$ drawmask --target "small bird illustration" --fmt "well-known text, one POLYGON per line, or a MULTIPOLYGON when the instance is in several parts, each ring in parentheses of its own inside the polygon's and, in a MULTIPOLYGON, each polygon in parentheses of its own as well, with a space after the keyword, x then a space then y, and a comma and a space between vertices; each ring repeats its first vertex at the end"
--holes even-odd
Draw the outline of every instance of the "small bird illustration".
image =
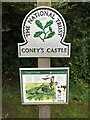
POLYGON ((41 78, 44 80, 50 79, 50 77, 45 77, 47 78, 41 78))
POLYGON ((61 85, 61 88, 64 88, 64 92, 66 88, 66 86, 65 85, 61 85))
POLYGON ((58 91, 61 95, 61 90, 58 89, 58 91))
POLYGON ((54 89, 54 77, 53 75, 50 79, 50 83, 48 84, 50 84, 50 88, 53 89, 54 89))
POLYGON ((58 82, 56 80, 55 84, 58 85, 58 82))
POLYGON ((60 86, 57 86, 57 88, 60 88, 60 86))
POLYGON ((50 75, 47 75, 43 78, 41 79, 46 80, 50 79, 50 77, 47 77, 50 75))

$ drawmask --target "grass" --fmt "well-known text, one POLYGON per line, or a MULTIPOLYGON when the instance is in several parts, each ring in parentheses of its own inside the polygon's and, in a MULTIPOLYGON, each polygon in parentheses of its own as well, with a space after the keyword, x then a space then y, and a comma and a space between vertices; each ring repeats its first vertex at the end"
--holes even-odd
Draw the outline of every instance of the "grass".
POLYGON ((2 113, 3 112, 2 116, 4 117, 2 118, 38 118, 38 105, 37 107, 33 105, 34 106, 25 106, 21 105, 21 100, 20 89, 18 85, 16 85, 12 87, 10 86, 4 86, 3 89, 2 104, 3 109, 2 113))
POLYGON ((56 106, 53 105, 51 106, 52 112, 51 114, 53 115, 51 115, 53 119, 54 118, 88 118, 88 103, 86 102, 70 101, 69 104, 70 105, 54 105, 56 106))
MULTIPOLYGON (((26 105, 24 107, 21 103, 21 98, 19 85, 17 84, 13 86, 5 85, 3 87, 2 105, 3 109, 2 114, 3 118, 32 118, 36 119, 34 118, 39 118, 39 106, 37 105, 28 105, 30 106, 26 105)), ((63 118, 88 118, 88 101, 87 99, 83 100, 73 99, 72 92, 73 92, 71 88, 70 90, 70 99, 69 104, 65 105, 66 104, 62 105, 50 105, 51 111, 51 118, 58 118, 56 119, 63 118)), ((77 91, 73 94, 77 94, 78 95, 77 91)), ((88 96, 87 94, 86 96, 88 96)))

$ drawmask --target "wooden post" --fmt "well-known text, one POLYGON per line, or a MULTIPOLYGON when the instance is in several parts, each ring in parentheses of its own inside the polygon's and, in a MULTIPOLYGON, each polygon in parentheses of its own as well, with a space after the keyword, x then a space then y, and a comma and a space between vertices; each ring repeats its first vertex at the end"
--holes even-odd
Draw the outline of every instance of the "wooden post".
MULTIPOLYGON (((49 118, 49 120, 50 120, 50 106, 48 105, 40 105, 39 108, 39 119, 41 120, 43 117, 44 119, 45 120, 46 117, 46 119, 49 118)), ((50 66, 50 58, 38 58, 38 67, 41 68, 49 68, 50 66)))
MULTIPOLYGON (((44 118, 44 119, 47 118, 45 119, 49 118, 50 120, 50 106, 48 105, 40 105, 39 108, 39 118, 40 120, 44 118)), ((38 68, 49 68, 50 66, 50 58, 38 58, 38 68)), ((37 0, 37 6, 51 6, 51 0, 44 0, 44 3, 43 0, 37 0)))

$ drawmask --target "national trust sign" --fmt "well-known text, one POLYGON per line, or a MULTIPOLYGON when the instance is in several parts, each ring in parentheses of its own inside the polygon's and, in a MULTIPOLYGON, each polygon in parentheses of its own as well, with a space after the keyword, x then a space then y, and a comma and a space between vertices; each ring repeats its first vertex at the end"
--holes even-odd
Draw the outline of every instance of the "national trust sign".
POLYGON ((66 34, 66 25, 65 21, 63 17, 59 12, 54 9, 50 7, 42 6, 44 7, 38 7, 30 11, 25 17, 22 24, 22 34, 24 41, 23 43, 18 43, 18 56, 21 57, 70 57, 70 43, 65 43, 64 41, 66 34))

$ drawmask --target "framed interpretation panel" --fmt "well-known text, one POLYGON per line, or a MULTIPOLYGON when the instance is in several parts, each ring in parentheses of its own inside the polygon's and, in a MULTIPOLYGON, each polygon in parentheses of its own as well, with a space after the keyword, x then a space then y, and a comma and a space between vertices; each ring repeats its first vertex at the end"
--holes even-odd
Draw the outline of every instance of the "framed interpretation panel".
POLYGON ((34 104, 66 104, 68 103, 69 87, 69 68, 67 67, 60 68, 62 67, 58 68, 21 68, 19 69, 20 73, 20 78, 21 92, 21 96, 22 104, 31 104, 29 105, 34 104))

